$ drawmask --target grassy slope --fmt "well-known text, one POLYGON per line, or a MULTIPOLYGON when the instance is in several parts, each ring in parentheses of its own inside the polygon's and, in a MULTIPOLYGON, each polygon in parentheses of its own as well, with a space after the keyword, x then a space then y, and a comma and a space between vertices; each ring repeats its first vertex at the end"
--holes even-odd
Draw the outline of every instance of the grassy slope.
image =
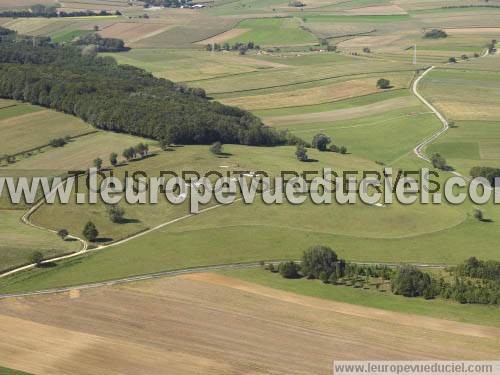
POLYGON ((21 223, 20 218, 22 211, 0 210, 0 237, 2 240, 0 243, 0 271, 9 268, 18 264, 27 262, 30 254, 35 250, 40 251, 47 257, 52 257, 58 254, 65 253, 77 250, 80 246, 79 242, 69 241, 63 241, 55 234, 42 230, 37 229, 21 223))
POLYGON ((6 368, 2 367, 0 367, 0 375, 29 375, 28 373, 16 370, 6 368))
POLYGON ((313 297, 382 309, 412 314, 425 315, 443 319, 454 320, 462 322, 500 327, 500 307, 473 305, 463 305, 453 302, 440 299, 432 300, 427 300, 420 298, 408 298, 394 295, 389 292, 379 292, 372 289, 366 290, 343 286, 334 286, 317 281, 304 279, 292 280, 282 278, 279 274, 275 274, 259 269, 239 270, 220 272, 226 275, 242 279, 246 281, 253 282, 266 286, 313 297))

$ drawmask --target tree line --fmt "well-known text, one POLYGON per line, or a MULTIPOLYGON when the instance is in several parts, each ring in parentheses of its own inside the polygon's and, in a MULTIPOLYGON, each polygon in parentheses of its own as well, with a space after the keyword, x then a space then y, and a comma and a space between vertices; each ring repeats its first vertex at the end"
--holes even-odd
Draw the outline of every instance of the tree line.
MULTIPOLYGON (((110 16, 114 14, 104 10, 97 12, 90 10, 73 11, 69 12, 63 11, 58 11, 56 6, 46 6, 41 4, 37 4, 25 9, 8 10, 0 12, 0 17, 21 18, 28 18, 43 17, 47 18, 62 17, 74 17, 97 16, 110 16)), ((121 15, 120 11, 116 11, 114 15, 121 15)))
POLYGON ((282 262, 276 267, 272 264, 262 265, 272 272, 278 272, 283 278, 298 278, 317 279, 326 284, 351 286, 355 288, 371 289, 371 285, 381 292, 389 290, 394 294, 406 297, 422 297, 426 299, 432 299, 438 297, 455 300, 460 303, 500 305, 500 261, 482 261, 473 257, 455 267, 447 269, 447 273, 439 275, 424 271, 412 265, 402 265, 396 268, 390 268, 385 265, 368 265, 349 263, 342 259, 329 247, 317 245, 310 248, 303 253, 300 262, 288 261, 282 262))
POLYGON ((100 129, 131 134, 158 140, 163 144, 210 144, 217 141, 225 143, 264 146, 287 144, 297 144, 300 140, 286 131, 279 131, 265 126, 259 118, 244 110, 207 100, 204 90, 190 88, 162 78, 157 78, 144 70, 126 65, 118 65, 112 57, 99 57, 77 46, 50 44, 36 45, 29 40, 2 40, 0 47, 0 97, 23 101, 53 109, 76 116, 100 129))

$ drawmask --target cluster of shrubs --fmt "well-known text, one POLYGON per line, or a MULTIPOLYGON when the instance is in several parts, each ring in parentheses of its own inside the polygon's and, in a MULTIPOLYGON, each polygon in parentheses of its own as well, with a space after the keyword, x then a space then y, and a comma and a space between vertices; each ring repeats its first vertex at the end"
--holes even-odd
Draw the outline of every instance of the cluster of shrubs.
POLYGON ((347 147, 343 146, 338 146, 334 144, 330 144, 332 139, 326 135, 322 133, 317 133, 313 138, 311 144, 303 142, 298 143, 295 153, 296 158, 300 161, 305 162, 309 160, 306 147, 312 146, 320 151, 326 151, 338 153, 343 154, 347 154, 347 147))
POLYGON ((434 168, 437 168, 443 170, 449 170, 450 168, 447 164, 445 159, 442 155, 438 153, 434 153, 431 157, 431 162, 434 168))
POLYGON ((144 7, 147 8, 154 6, 159 6, 169 8, 179 8, 179 7, 191 4, 191 0, 144 0, 144 7))
POLYGON ((291 0, 290 2, 289 0, 288 6, 293 7, 305 7, 303 6, 307 5, 299 0, 291 0))
MULTIPOLYGON (((146 157, 149 152, 149 148, 148 144, 140 143, 135 146, 132 146, 123 150, 122 155, 127 161, 133 160, 137 158, 137 157, 142 158, 146 157)), ((111 157, 117 154, 112 154, 110 157, 110 160, 112 163, 114 158, 111 157)), ((111 165, 117 165, 115 164, 111 163, 113 164, 111 165)))
POLYGON ((496 178, 500 178, 500 170, 499 168, 487 167, 476 166, 470 169, 470 175, 473 179, 476 178, 481 177, 487 179, 491 186, 495 188, 495 180, 496 178))
POLYGON ((231 45, 228 43, 218 44, 220 43, 209 44, 205 47, 209 51, 223 51, 221 50, 228 51, 245 51, 254 49, 256 50, 260 50, 260 46, 255 44, 251 41, 247 43, 245 43, 237 42, 231 45))
POLYGON ((424 34, 424 38, 433 39, 445 38, 448 36, 446 32, 440 29, 433 29, 429 31, 428 31, 424 34))
POLYGON ((71 137, 67 136, 63 138, 56 138, 52 139, 49 141, 49 145, 53 147, 62 147, 66 145, 69 142, 70 138, 71 137))
POLYGON ((272 272, 278 272, 282 277, 292 279, 300 278, 315 279, 334 285, 344 285, 351 286, 358 288, 364 287, 370 278, 377 278, 385 282, 393 277, 394 271, 386 266, 380 265, 362 265, 351 263, 347 263, 344 259, 339 259, 336 253, 329 246, 316 245, 304 252, 300 262, 288 261, 282 262, 276 267, 271 263, 265 267, 272 272))

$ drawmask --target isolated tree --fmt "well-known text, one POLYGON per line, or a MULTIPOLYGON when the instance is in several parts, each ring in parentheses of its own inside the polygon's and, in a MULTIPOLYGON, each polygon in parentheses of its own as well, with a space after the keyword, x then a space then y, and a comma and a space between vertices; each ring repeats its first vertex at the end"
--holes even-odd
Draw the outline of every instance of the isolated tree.
POLYGON ((216 142, 215 142, 210 146, 209 151, 214 154, 218 155, 222 153, 222 143, 218 141, 216 142))
POLYGON ((94 167, 98 169, 99 170, 101 169, 103 162, 101 158, 97 158, 95 159, 94 159, 93 163, 94 167))
POLYGON ((278 267, 278 271, 282 277, 292 279, 298 278, 300 277, 299 273, 300 267, 299 265, 292 261, 287 261, 289 262, 281 262, 278 267))
POLYGON ((35 264, 36 264, 37 267, 40 266, 44 259, 44 258, 43 254, 39 251, 36 251, 32 253, 29 258, 30 263, 35 264))
POLYGON ((93 242, 96 240, 99 233, 96 227, 93 222, 90 221, 85 224, 82 234, 83 233, 84 236, 88 241, 93 242))
POLYGON ((331 142, 331 138, 326 135, 321 133, 314 135, 312 142, 312 147, 316 148, 320 151, 326 151, 329 143, 331 142))
POLYGON ((341 154, 346 154, 347 152, 347 148, 344 146, 340 146, 339 151, 341 154))
POLYGON ((135 158, 136 154, 134 147, 130 147, 128 148, 127 148, 123 151, 122 156, 128 161, 129 161, 135 158))
POLYGON ((116 166, 118 163, 118 155, 114 152, 110 154, 109 160, 112 166, 116 166))
POLYGON ((445 158, 438 153, 436 153, 431 156, 431 161, 434 168, 442 169, 443 171, 447 167, 445 158))
POLYGON ((449 63, 456 63, 457 61, 458 60, 454 57, 450 57, 448 60, 449 63))
POLYGON ((57 233, 57 234, 61 239, 65 240, 66 238, 69 234, 68 230, 64 229, 60 229, 57 233))
POLYGON ((461 59, 464 60, 468 60, 469 58, 466 54, 462 54, 464 55, 461 55, 461 59))
POLYGON ((297 146, 295 154, 298 160, 304 162, 309 161, 306 148, 301 144, 297 145, 297 146))
POLYGON ((390 81, 384 78, 380 78, 377 82, 376 86, 380 89, 386 89, 390 88, 390 81))
POLYGON ((364 47, 363 50, 364 53, 371 53, 371 49, 368 47, 364 47))
POLYGON ((473 214, 474 218, 478 220, 479 221, 483 221, 484 219, 484 215, 482 210, 478 208, 475 208, 473 214))
POLYGON ((135 153, 141 155, 139 156, 144 157, 148 154, 149 150, 149 146, 148 145, 143 143, 140 143, 134 147, 135 153))
POLYGON ((445 38, 448 36, 446 32, 440 29, 433 29, 428 31, 424 34, 424 38, 433 39, 445 38))
POLYGON ((339 147, 333 144, 329 147, 330 152, 333 152, 338 153, 340 151, 339 147))
POLYGON ((111 222, 115 223, 119 223, 123 222, 125 212, 124 209, 117 204, 112 205, 108 206, 108 216, 111 222))
POLYGON ((301 266, 303 275, 309 278, 319 278, 320 273, 324 272, 329 275, 336 270, 336 264, 338 260, 337 255, 330 247, 326 246, 317 245, 310 248, 303 253, 301 266))

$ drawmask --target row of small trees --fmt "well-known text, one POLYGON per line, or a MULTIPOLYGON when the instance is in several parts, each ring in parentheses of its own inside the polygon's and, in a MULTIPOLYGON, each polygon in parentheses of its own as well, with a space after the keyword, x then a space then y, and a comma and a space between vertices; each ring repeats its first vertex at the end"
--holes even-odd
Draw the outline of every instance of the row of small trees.
POLYGON ((245 43, 237 42, 233 44, 232 45, 226 42, 226 43, 221 44, 217 43, 209 44, 208 43, 206 47, 207 51, 229 51, 233 50, 234 51, 251 50, 253 49, 260 50, 260 46, 255 44, 251 41, 247 43, 245 43))
MULTIPOLYGON (((123 150, 122 155, 126 161, 130 161, 139 158, 141 159, 145 157, 149 154, 149 146, 144 143, 140 143, 135 146, 129 147, 123 150)), ((112 166, 117 166, 119 162, 118 157, 118 153, 112 152, 109 157, 109 161, 112 166)), ((102 168, 103 162, 102 158, 96 158, 93 162, 94 167, 99 170, 102 168)))
POLYGON ((304 252, 300 262, 288 261, 282 262, 276 267, 272 264, 267 264, 267 269, 273 272, 279 272, 282 277, 292 279, 297 278, 318 279, 325 283, 351 285, 358 288, 366 287, 372 278, 377 278, 376 286, 378 290, 383 283, 389 283, 393 294, 409 297, 422 297, 426 299, 432 299, 438 296, 447 299, 452 299, 460 303, 483 304, 500 304, 500 261, 482 261, 472 257, 459 266, 447 270, 451 274, 455 274, 453 281, 447 281, 443 277, 439 278, 412 265, 403 265, 393 269, 383 265, 365 265, 350 263, 338 258, 336 253, 327 246, 314 246, 304 252))

